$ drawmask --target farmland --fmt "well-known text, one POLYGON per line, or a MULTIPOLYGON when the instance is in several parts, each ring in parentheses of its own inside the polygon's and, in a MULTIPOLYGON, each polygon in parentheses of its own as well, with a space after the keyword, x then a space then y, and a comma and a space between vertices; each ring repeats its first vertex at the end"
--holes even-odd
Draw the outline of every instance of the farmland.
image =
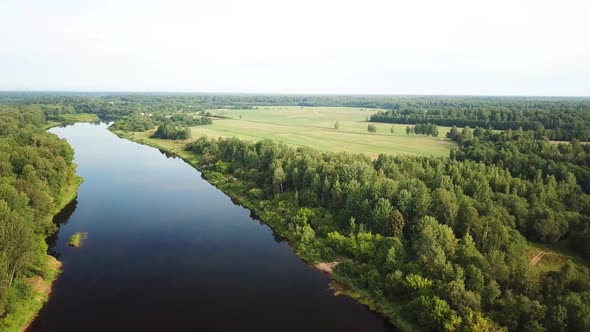
MULTIPOLYGON (((296 147, 305 146, 327 151, 340 152, 362 153, 374 158, 380 153, 435 156, 447 156, 454 143, 443 137, 450 128, 446 127, 439 127, 439 137, 430 137, 419 135, 407 135, 405 130, 407 125, 376 123, 377 133, 368 133, 366 119, 378 111, 358 108, 332 107, 291 107, 262 107, 255 109, 235 110, 231 109, 211 110, 212 114, 225 117, 224 119, 216 119, 212 125, 191 127, 193 140, 204 135, 211 137, 236 137, 253 141, 264 139, 272 139, 296 147), (340 128, 335 130, 334 125, 337 120, 340 128), (393 125, 394 133, 390 133, 393 125)), ((152 131, 143 134, 147 137, 152 131)))

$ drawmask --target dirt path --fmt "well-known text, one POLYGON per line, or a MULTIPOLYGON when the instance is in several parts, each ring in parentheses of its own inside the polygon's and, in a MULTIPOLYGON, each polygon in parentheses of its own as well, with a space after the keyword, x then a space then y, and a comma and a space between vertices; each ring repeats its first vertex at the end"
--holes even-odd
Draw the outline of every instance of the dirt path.
POLYGON ((549 251, 549 249, 545 249, 539 253, 534 257, 530 261, 533 266, 537 266, 540 261, 549 251))

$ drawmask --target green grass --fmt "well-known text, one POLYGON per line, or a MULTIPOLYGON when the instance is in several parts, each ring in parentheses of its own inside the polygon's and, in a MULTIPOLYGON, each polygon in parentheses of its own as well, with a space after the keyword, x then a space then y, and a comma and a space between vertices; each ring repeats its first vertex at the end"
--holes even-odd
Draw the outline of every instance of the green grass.
POLYGON ((76 113, 74 114, 64 114, 60 116, 64 118, 64 119, 68 121, 79 122, 95 122, 99 120, 98 116, 96 114, 86 113, 76 113))
POLYGON ((185 151, 185 146, 188 141, 174 140, 158 139, 149 137, 155 130, 150 131, 137 133, 139 132, 112 131, 117 135, 122 138, 142 144, 154 147, 174 154, 184 159, 191 159, 195 157, 192 153, 185 151))
POLYGON ((72 246, 73 247, 80 247, 82 240, 86 239, 87 237, 87 233, 77 232, 76 232, 69 238, 68 245, 72 246))
POLYGON ((62 189, 60 196, 56 198, 55 206, 52 211, 54 215, 58 213, 63 209, 77 197, 79 186, 85 181, 82 177, 75 175, 74 179, 73 179, 72 183, 62 189))
POLYGON ((46 121, 44 125, 43 126, 44 129, 47 130, 54 127, 60 126, 61 124, 60 122, 52 121, 48 121, 50 120, 46 121))
MULTIPOLYGON (((211 110, 212 114, 225 116, 231 119, 215 119, 212 125, 191 127, 193 140, 204 135, 211 137, 234 137, 255 141, 263 139, 271 139, 296 147, 305 146, 327 151, 340 152, 363 153, 375 159, 380 153, 436 156, 447 156, 454 143, 444 137, 451 127, 439 127, 439 138, 420 135, 407 135, 405 131, 407 125, 397 124, 375 123, 378 133, 367 133, 367 127, 369 123, 365 119, 379 110, 357 108, 335 107, 306 107, 284 106, 282 107, 261 107, 257 109, 241 110, 211 110), (334 124, 338 120, 340 126, 338 130, 334 129, 334 124), (394 126, 394 133, 389 132, 394 126)), ((142 138, 147 139, 152 132, 146 132, 142 138)))

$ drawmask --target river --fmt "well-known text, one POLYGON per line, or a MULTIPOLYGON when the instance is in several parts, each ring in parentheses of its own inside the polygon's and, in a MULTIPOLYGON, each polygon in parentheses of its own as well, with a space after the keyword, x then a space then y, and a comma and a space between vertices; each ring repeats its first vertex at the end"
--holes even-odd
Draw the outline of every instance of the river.
POLYGON ((62 225, 49 250, 63 262, 63 271, 55 283, 49 301, 31 326, 32 331, 339 331, 393 331, 390 325, 363 305, 343 296, 334 296, 328 285, 331 278, 307 264, 297 257, 287 243, 275 237, 270 228, 254 218, 249 210, 234 204, 229 197, 201 178, 200 173, 180 159, 167 157, 158 150, 118 138, 108 130, 106 124, 79 123, 71 126, 50 129, 52 133, 68 140, 74 149, 77 173, 86 179, 79 189, 78 198, 57 219, 62 225), (79 248, 68 247, 67 243, 69 236, 78 231, 89 235, 79 248))

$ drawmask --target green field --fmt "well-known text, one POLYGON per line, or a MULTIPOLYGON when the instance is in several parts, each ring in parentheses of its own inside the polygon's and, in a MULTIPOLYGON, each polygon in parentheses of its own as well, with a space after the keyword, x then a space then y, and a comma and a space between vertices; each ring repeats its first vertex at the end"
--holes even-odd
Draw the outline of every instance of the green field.
POLYGON ((65 114, 61 115, 65 120, 77 122, 95 122, 100 120, 96 114, 86 113, 76 113, 74 114, 65 114))
POLYGON ((293 146, 306 146, 322 150, 338 152, 345 151, 356 153, 363 153, 375 158, 379 153, 448 156, 450 149, 455 145, 449 140, 444 138, 450 127, 439 127, 440 136, 436 138, 419 135, 407 135, 405 131, 406 125, 397 124, 375 123, 378 133, 367 133, 367 117, 379 110, 373 109, 350 108, 340 107, 312 107, 282 106, 280 107, 260 107, 256 109, 238 110, 231 109, 223 110, 210 110, 212 114, 227 117, 229 119, 215 119, 213 125, 199 126, 191 128, 193 140, 204 135, 211 137, 235 137, 256 141, 268 138, 293 146), (340 126, 338 130, 334 129, 334 124, 338 120, 340 126), (393 125, 394 133, 389 132, 393 125))

